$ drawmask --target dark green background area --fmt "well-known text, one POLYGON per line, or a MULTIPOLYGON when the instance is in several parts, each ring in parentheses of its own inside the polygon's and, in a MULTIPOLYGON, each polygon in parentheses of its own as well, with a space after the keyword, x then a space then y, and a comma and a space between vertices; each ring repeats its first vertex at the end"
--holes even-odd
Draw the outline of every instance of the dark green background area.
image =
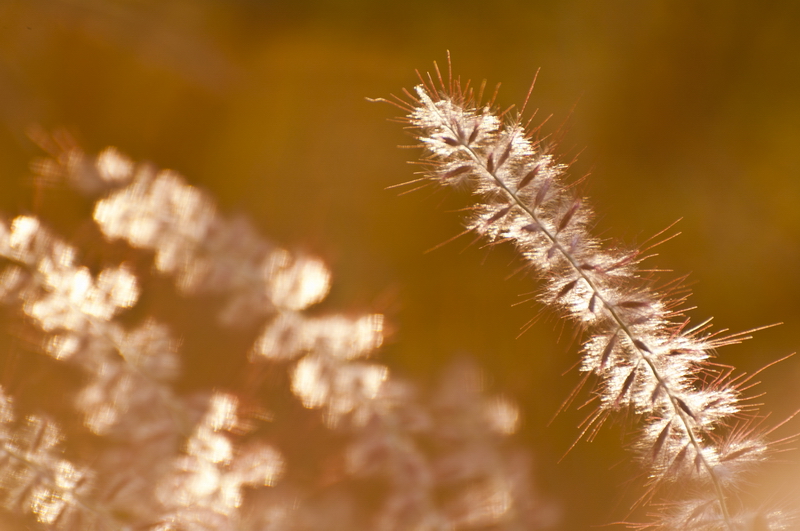
MULTIPOLYGON (((392 333, 379 358, 399 374, 427 382, 453 357, 471 355, 484 367, 492 387, 518 400, 525 414, 520 440, 534 455, 540 489, 562 505, 565 531, 623 520, 642 489, 625 447, 626 419, 560 460, 579 432, 577 425, 588 412, 571 409, 547 423, 581 377, 574 369, 580 344, 571 328, 531 303, 512 305, 536 288, 534 279, 508 276, 518 264, 511 248, 482 249, 465 238, 430 253, 423 252, 461 231, 457 210, 467 198, 430 188, 404 197, 386 187, 411 179, 416 168, 405 163, 418 153, 394 147, 413 142, 391 118, 399 111, 364 99, 395 94, 417 82, 413 69, 425 70, 451 52, 455 72, 464 78, 503 83, 498 102, 504 107, 522 101, 537 70, 541 69, 531 101, 548 134, 559 134, 566 160, 581 152, 571 174, 592 173, 584 188, 598 214, 597 234, 636 245, 679 218, 680 237, 661 247, 651 265, 691 276, 695 322, 714 315, 716 327, 737 330, 780 322, 785 325, 758 334, 754 340, 720 352, 722 362, 750 372, 799 348, 800 332, 800 4, 795 2, 693 1, 499 1, 495 2, 243 1, 197 1, 3 0, 0 4, 0 206, 5 215, 31 211, 64 224, 54 227, 69 238, 72 219, 89 211, 66 201, 64 192, 31 187, 27 163, 40 152, 24 135, 30 125, 70 128, 89 152, 112 144, 131 156, 177 170, 215 195, 224 212, 248 214, 264 234, 285 246, 318 254, 332 267, 335 287, 319 311, 384 311, 392 333), (538 315, 539 321, 518 339, 520 327, 538 315)), ((781 420, 800 407, 800 361, 792 359, 762 374, 765 409, 781 420)), ((752 479, 756 491, 798 489, 798 451, 782 455, 789 462, 752 479)), ((224 351, 204 351, 207 363, 224 363, 224 351)), ((785 436, 800 430, 796 421, 775 435, 785 436)))

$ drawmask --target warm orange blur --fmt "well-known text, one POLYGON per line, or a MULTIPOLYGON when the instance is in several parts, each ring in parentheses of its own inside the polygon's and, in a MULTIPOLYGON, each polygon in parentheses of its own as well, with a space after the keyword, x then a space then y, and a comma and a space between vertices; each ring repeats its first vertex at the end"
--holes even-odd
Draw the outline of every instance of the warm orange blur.
MULTIPOLYGON (((435 59, 443 68, 450 49, 456 75, 503 84, 498 100, 502 108, 522 101, 537 70, 541 68, 529 107, 540 109, 533 123, 549 118, 542 131, 559 139, 566 162, 580 153, 572 174, 593 173, 583 186, 599 215, 598 234, 640 243, 677 219, 682 236, 657 249, 651 267, 692 274, 696 322, 713 315, 717 327, 737 330, 783 322, 742 345, 721 350, 721 362, 751 372, 800 348, 800 98, 800 5, 794 2, 674 2, 508 1, 500 3, 224 1, 4 0, 0 8, 0 210, 8 219, 19 213, 40 215, 67 239, 78 237, 90 211, 64 189, 29 180, 28 161, 42 154, 26 136, 29 127, 68 128, 90 153, 112 144, 134 158, 179 171, 191 182, 212 192, 224 212, 245 214, 277 244, 322 257, 332 273, 331 293, 321 307, 384 314, 388 336, 379 358, 392 369, 427 382, 453 357, 471 355, 486 370, 492 386, 520 403, 521 436, 535 456, 540 488, 564 507, 563 529, 582 529, 626 518, 639 489, 618 429, 606 429, 593 444, 580 444, 557 464, 579 433, 578 424, 588 413, 573 407, 547 424, 580 378, 575 369, 580 341, 573 331, 526 300, 536 283, 517 274, 514 253, 508 248, 483 249, 468 236, 426 254, 428 250, 461 231, 458 212, 465 200, 428 188, 402 197, 388 187, 414 178, 416 152, 395 148, 411 140, 389 119, 401 113, 390 106, 368 103, 364 97, 384 97, 416 84, 414 69, 428 70, 435 59), (518 338, 520 328, 537 317, 539 321, 518 338)), ((781 420, 800 407, 800 362, 791 359, 761 374, 764 411, 781 420)), ((784 491, 798 487, 796 464, 762 476, 784 491)), ((208 365, 217 363, 221 341, 206 344, 208 365)), ((3 335, 1 357, 20 338, 3 335)), ((20 380, 10 367, 1 385, 20 380)), ((195 376, 205 382, 214 369, 201 369, 195 376)), ((796 421, 775 437, 797 432, 796 421)), ((177 318, 191 334, 191 317, 177 318)))

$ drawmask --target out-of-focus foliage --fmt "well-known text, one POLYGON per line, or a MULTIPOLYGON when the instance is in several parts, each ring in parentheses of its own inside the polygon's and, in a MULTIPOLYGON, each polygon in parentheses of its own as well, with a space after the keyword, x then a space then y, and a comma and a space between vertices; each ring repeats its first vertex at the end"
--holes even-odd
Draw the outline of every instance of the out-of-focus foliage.
POLYGON ((21 362, 72 387, 62 397, 9 378, 15 397, 1 393, 3 417, 0 427, 0 513, 29 529, 104 531, 129 529, 235 531, 361 529, 539 529, 553 526, 558 517, 558 507, 537 494, 526 452, 514 449, 507 437, 517 431, 519 414, 513 402, 502 396, 486 397, 480 371, 472 365, 459 366, 443 379, 439 392, 418 400, 415 385, 369 359, 384 342, 383 315, 308 314, 329 293, 331 274, 321 260, 286 250, 261 237, 246 219, 220 213, 213 198, 172 171, 135 163, 112 147, 95 157, 86 155, 67 135, 33 132, 32 136, 49 155, 32 164, 36 179, 76 189, 96 200, 92 215, 96 238, 77 246, 66 242, 34 215, 21 215, 0 226, 0 301, 11 318, 7 336, 19 340, 17 322, 26 326, 32 357, 21 362), (176 337, 196 335, 201 323, 182 326, 156 306, 141 304, 149 286, 197 306, 193 316, 218 337, 257 338, 249 349, 228 344, 223 352, 202 348, 182 349, 176 337), (110 262, 112 246, 125 247, 126 260, 116 265, 105 263, 97 275, 80 263, 81 255, 95 254, 110 262), (194 368, 207 363, 214 372, 205 386, 191 376, 194 368), (18 424, 13 402, 18 397, 25 408, 53 416, 26 414, 18 424), (71 383, 62 369, 75 369, 81 381, 71 383))

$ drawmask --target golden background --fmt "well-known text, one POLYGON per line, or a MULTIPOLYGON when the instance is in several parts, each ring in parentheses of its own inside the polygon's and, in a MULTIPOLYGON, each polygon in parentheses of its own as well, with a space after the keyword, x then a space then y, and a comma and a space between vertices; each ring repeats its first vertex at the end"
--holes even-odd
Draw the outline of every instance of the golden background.
MULTIPOLYGON (((449 360, 464 355, 477 359, 493 386, 519 402, 525 415, 520 440, 534 454, 538 487, 563 508, 562 529, 583 529, 624 519, 641 488, 624 447, 627 420, 605 429, 593 444, 581 443, 559 463, 587 412, 571 409, 547 424, 580 377, 572 367, 579 356, 571 328, 547 313, 517 340, 520 328, 541 312, 534 302, 511 306, 536 287, 532 278, 508 277, 516 262, 511 248, 482 249, 467 237, 427 254, 423 252, 461 231, 457 210, 466 198, 430 189, 402 196, 386 187, 411 179, 416 168, 404 163, 418 152, 394 148, 412 142, 398 124, 386 122, 399 111, 387 105, 368 103, 365 97, 384 97, 416 84, 414 69, 426 70, 452 52, 454 71, 463 78, 503 83, 498 102, 504 107, 522 101, 537 70, 541 69, 531 101, 549 134, 560 133, 566 160, 580 152, 571 174, 592 174, 584 188, 598 214, 598 234, 636 244, 680 218, 678 238, 661 247, 652 265, 691 275, 695 322, 713 315, 717 327, 735 330, 784 322, 741 346, 724 348, 721 360, 749 372, 799 349, 800 338, 800 10, 798 2, 690 1, 550 1, 444 2, 308 1, 2 0, 0 10, 0 209, 8 216, 27 211, 44 216, 64 236, 74 238, 89 207, 64 200, 64 191, 33 186, 27 164, 41 152, 25 135, 30 125, 69 129, 90 153, 112 144, 132 157, 180 171, 191 182, 212 191, 224 212, 248 214, 264 234, 289 248, 306 250, 323 258, 334 271, 333 291, 320 309, 384 312, 392 333, 379 358, 399 374, 430 383, 449 360)), ((761 375, 764 407, 774 423, 800 408, 800 359, 790 359, 761 375)), ((792 451, 752 480, 797 502, 800 452, 792 451)), ((224 353, 213 341, 204 354, 209 365, 225 365, 224 353)), ((775 436, 799 432, 797 420, 775 436)))

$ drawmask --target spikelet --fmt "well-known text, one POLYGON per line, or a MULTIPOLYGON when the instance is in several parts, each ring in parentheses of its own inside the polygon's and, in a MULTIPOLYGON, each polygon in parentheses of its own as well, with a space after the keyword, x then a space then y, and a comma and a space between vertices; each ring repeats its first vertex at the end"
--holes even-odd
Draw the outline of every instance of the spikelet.
POLYGON ((565 179, 566 166, 557 162, 550 148, 535 140, 522 122, 521 114, 508 121, 491 103, 483 104, 468 83, 463 84, 451 74, 445 82, 437 69, 438 83, 429 75, 405 97, 388 101, 406 112, 405 118, 424 151, 425 179, 441 186, 466 188, 476 197, 466 226, 491 242, 512 241, 534 274, 542 279, 540 301, 587 331, 580 370, 597 376, 596 398, 599 406, 583 427, 582 436, 592 436, 609 415, 632 410, 642 421, 634 446, 649 478, 648 500, 659 486, 676 483, 693 497, 675 503, 676 510, 662 511, 652 527, 671 529, 739 529, 756 514, 764 529, 786 529, 787 516, 777 509, 753 513, 741 508, 732 494, 741 484, 742 473, 763 460, 771 447, 752 426, 754 412, 744 404, 742 377, 736 378, 711 361, 715 348, 747 339, 744 333, 719 338, 704 325, 690 329, 679 305, 687 295, 678 281, 657 289, 654 279, 639 269, 641 251, 606 245, 590 233, 593 211, 565 179))

